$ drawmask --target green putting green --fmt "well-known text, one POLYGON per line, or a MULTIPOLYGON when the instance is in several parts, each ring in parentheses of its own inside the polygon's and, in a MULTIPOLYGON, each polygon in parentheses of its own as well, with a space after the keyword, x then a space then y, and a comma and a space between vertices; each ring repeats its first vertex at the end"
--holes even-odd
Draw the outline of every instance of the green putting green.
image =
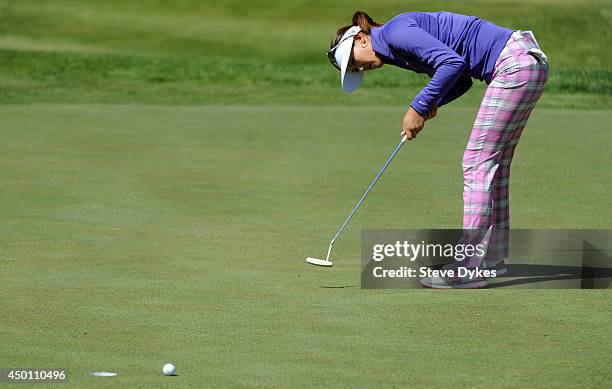
MULTIPOLYGON (((48 105, 0 106, 3 152, 0 158, 0 192, 3 322, 1 365, 70 367, 72 384, 105 386, 108 379, 121 386, 158 386, 164 383, 197 386, 203 382, 211 386, 457 386, 602 385, 607 379, 612 304, 608 291, 546 290, 445 293, 413 290, 393 291, 359 289, 360 229, 450 227, 460 226, 462 185, 460 159, 474 109, 448 107, 402 150, 335 248, 333 269, 312 268, 303 261, 307 255, 323 255, 329 239, 399 138, 397 120, 402 108, 366 107, 207 106, 195 107, 121 105, 48 105), (179 377, 162 377, 161 366, 169 360, 177 366, 179 377), (91 371, 116 371, 119 377, 105 378, 86 376, 91 371), (487 374, 465 370, 468 361, 487 374)), ((606 212, 611 171, 596 167, 610 165, 610 112, 536 109, 516 154, 512 178, 512 221, 514 227, 551 228, 558 226, 611 228, 606 212), (586 131, 583 136, 566 124, 578 119, 586 131)))

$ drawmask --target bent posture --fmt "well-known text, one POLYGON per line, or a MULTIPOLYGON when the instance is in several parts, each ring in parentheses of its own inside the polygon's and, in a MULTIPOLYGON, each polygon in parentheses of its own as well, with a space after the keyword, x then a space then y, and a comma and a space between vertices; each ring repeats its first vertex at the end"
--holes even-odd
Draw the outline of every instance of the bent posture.
MULTIPOLYGON (((510 167, 516 146, 531 112, 541 95, 548 77, 548 61, 531 32, 507 29, 480 18, 445 12, 412 12, 401 14, 381 25, 362 11, 354 13, 352 24, 339 29, 332 40, 328 54, 329 61, 340 70, 342 89, 349 94, 360 85, 364 72, 380 68, 386 64, 429 75, 431 79, 421 92, 414 97, 403 119, 402 134, 413 140, 422 129, 426 121, 436 116, 438 108, 451 102, 465 93, 472 85, 472 78, 484 81, 488 86, 472 129, 462 161, 464 184, 464 242, 487 245, 486 257, 471 258, 461 265, 469 268, 482 267, 498 270, 498 274, 505 272, 504 260, 508 254, 509 212, 509 187, 510 167)), ((479 277, 426 277, 421 281, 424 286, 436 288, 474 288, 487 287, 486 279, 479 277)))

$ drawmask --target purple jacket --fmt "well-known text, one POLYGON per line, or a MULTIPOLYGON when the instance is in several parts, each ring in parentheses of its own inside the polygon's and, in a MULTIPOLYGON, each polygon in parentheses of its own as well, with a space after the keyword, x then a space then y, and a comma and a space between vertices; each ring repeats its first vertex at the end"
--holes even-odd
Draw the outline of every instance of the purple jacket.
POLYGON ((432 78, 425 88, 413 99, 411 106, 419 113, 425 117, 434 104, 441 106, 450 102, 465 93, 472 85, 471 77, 490 83, 496 61, 514 30, 499 27, 488 21, 472 16, 467 16, 446 12, 410 12, 396 16, 380 27, 371 28, 372 48, 380 56, 384 63, 427 74, 432 78))

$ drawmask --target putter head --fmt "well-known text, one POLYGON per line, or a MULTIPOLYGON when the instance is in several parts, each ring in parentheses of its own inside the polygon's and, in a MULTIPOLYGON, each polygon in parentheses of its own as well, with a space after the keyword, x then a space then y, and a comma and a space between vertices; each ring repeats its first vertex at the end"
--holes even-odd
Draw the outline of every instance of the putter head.
POLYGON ((331 261, 327 260, 310 257, 307 257, 306 260, 307 263, 318 266, 328 267, 332 267, 333 265, 333 263, 331 261))

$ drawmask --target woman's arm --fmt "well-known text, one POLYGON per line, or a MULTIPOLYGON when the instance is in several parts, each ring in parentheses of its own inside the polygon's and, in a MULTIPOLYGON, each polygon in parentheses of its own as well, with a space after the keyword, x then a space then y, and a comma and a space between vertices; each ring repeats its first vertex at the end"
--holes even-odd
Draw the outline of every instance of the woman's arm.
POLYGON ((450 48, 413 23, 404 19, 388 25, 384 31, 384 38, 392 49, 408 58, 414 58, 433 68, 435 72, 427 85, 412 101, 411 107, 423 117, 427 117, 434 104, 442 101, 461 77, 467 66, 462 58, 450 48))
POLYGON ((451 102, 461 96, 469 90, 473 84, 471 77, 463 75, 459 79, 449 92, 443 97, 439 100, 437 106, 442 106, 451 102))

